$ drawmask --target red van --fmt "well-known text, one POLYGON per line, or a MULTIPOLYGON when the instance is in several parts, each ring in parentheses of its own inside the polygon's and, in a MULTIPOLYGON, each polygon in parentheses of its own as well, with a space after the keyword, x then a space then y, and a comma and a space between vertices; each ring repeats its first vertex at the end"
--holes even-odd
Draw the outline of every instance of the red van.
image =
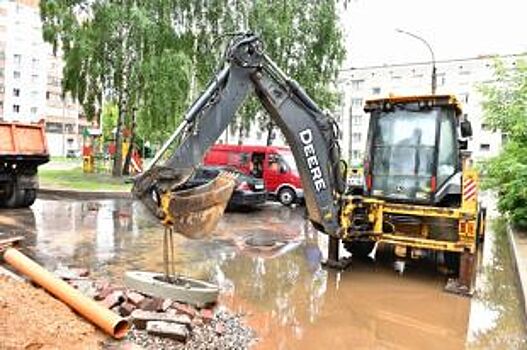
POLYGON ((293 155, 288 147, 267 146, 231 145, 221 144, 215 144, 204 157, 204 165, 211 165, 232 166, 244 173, 259 178, 263 179, 267 192, 272 195, 280 202, 285 205, 290 205, 296 201, 303 199, 303 191, 300 178, 293 155))

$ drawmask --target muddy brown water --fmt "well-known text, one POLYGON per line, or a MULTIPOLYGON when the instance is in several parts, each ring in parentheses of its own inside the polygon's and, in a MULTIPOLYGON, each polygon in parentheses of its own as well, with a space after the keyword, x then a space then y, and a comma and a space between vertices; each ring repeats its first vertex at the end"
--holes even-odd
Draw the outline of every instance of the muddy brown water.
MULTIPOLYGON (((306 223, 301 208, 291 210, 277 205, 268 205, 262 210, 246 213, 227 213, 220 222, 212 240, 189 240, 177 235, 176 240, 177 269, 184 275, 214 281, 221 286, 221 303, 236 311, 246 314, 246 321, 258 331, 259 340, 254 347, 258 349, 463 349, 525 348, 525 329, 506 241, 499 226, 496 234, 489 230, 482 267, 478 279, 478 294, 472 299, 444 293, 443 288, 446 278, 437 271, 433 264, 411 264, 402 276, 393 271, 393 260, 387 252, 380 250, 377 262, 355 261, 349 270, 339 273, 322 269, 319 262, 325 255, 327 241, 325 236, 317 233, 306 223)), ((0 232, 25 234, 24 250, 48 268, 53 268, 60 264, 89 267, 95 276, 121 282, 124 271, 133 269, 163 271, 162 252, 163 230, 149 215, 140 203, 127 200, 75 201, 38 200, 30 210, 0 211, 0 232)))

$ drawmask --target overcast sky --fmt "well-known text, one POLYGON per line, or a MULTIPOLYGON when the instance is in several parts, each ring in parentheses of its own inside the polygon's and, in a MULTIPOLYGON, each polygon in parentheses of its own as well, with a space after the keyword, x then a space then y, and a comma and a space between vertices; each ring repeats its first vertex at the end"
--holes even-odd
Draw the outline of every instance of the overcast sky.
POLYGON ((485 54, 501 54, 527 52, 527 0, 370 0, 351 0, 347 11, 343 12, 342 20, 347 36, 348 59, 344 65, 345 69, 351 66, 358 67, 383 64, 424 61, 430 61, 430 53, 424 44, 409 36, 397 33, 394 29, 399 28, 416 34, 426 39, 433 48, 437 60, 453 58, 473 57, 485 54))

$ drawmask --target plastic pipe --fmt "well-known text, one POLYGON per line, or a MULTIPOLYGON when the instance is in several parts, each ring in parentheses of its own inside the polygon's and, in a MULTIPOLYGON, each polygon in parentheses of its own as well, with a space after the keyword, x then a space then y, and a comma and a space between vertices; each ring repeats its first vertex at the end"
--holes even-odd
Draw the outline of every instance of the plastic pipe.
POLYGON ((77 290, 14 248, 9 248, 3 253, 4 260, 20 272, 27 276, 50 293, 76 311, 82 316, 93 323, 112 336, 117 339, 123 338, 127 333, 130 326, 128 321, 91 299, 87 297, 77 290))

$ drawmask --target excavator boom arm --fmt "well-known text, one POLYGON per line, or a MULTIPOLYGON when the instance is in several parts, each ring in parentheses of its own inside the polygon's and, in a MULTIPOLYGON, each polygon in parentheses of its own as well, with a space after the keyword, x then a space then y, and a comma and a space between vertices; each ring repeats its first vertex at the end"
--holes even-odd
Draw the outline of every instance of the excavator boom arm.
POLYGON ((157 155, 148 170, 134 184, 134 193, 152 210, 160 217, 164 216, 151 192, 164 193, 175 190, 189 178, 196 167, 201 163, 205 153, 222 134, 250 92, 253 91, 273 120, 283 133, 293 153, 302 182, 309 219, 320 230, 336 237, 339 233, 338 208, 339 193, 344 192, 344 183, 340 166, 340 151, 337 140, 337 128, 332 118, 322 112, 316 104, 295 81, 286 76, 269 57, 264 54, 261 40, 255 35, 247 34, 233 39, 227 51, 227 66, 218 73, 204 92, 189 109, 180 126, 157 155), (163 166, 156 165, 161 156, 178 137, 182 139, 173 154, 167 159, 163 166))

